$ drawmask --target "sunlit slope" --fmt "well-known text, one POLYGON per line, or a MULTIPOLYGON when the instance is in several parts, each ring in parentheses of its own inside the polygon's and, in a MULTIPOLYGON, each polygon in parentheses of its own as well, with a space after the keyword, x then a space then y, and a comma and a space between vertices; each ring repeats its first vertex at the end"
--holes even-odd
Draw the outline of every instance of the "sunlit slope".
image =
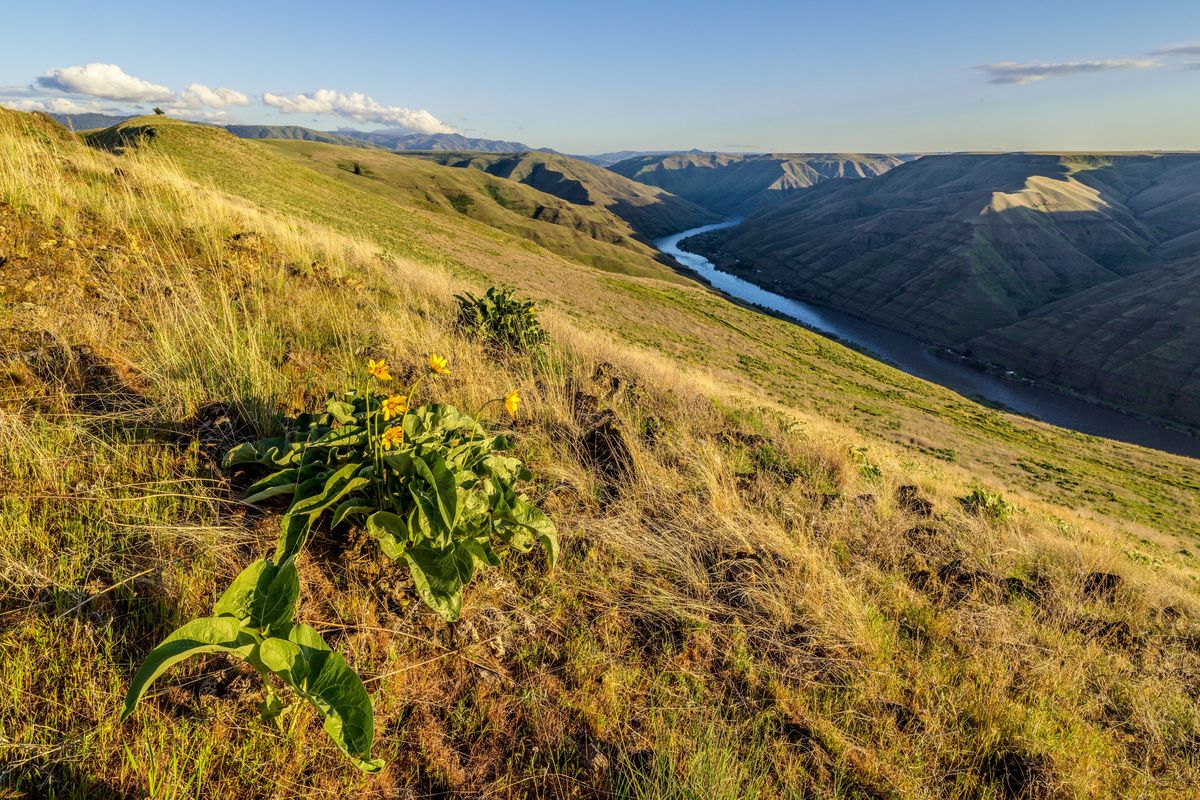
POLYGON ((880 154, 766 154, 680 153, 676 154, 635 156, 612 165, 608 168, 633 180, 665 189, 724 216, 743 216, 781 202, 793 193, 831 179, 859 179, 879 175, 900 164, 909 157, 880 154))
POLYGON ((388 151, 341 147, 319 142, 239 139, 224 130, 143 116, 90 136, 95 145, 117 150, 142 146, 177 157, 188 172, 277 210, 310 215, 312 219, 341 228, 372 230, 399 252, 418 252, 439 261, 441 251, 427 243, 438 240, 413 236, 417 230, 452 238, 461 235, 464 225, 493 240, 515 243, 526 249, 544 249, 592 267, 680 282, 687 280, 658 260, 662 257, 645 243, 635 239, 630 225, 601 207, 576 204, 521 184, 470 170, 453 169, 420 159, 407 159, 388 151), (404 213, 404 224, 397 225, 397 214, 404 213), (355 162, 363 174, 353 174, 355 162))
POLYGON ((1183 407, 1200 403, 1191 377, 1200 367, 1200 351, 1177 337, 1189 314, 1190 281, 1170 277, 1189 271, 1184 261, 1200 244, 1200 154, 1138 155, 966 154, 924 157, 872 180, 818 186, 751 218, 737 228, 696 240, 725 267, 777 291, 832 306, 938 343, 976 349, 1001 363, 1141 410, 1196 421, 1183 407), (1138 295, 1156 290, 1167 303, 1158 317, 1147 304, 1137 313, 1138 295), (1151 352, 1170 358, 1138 362, 1138 354, 1151 352), (1136 381, 1123 391, 1118 385, 1123 375, 1136 381))
POLYGON ((28 797, 445 797, 844 798, 1189 798, 1198 779, 1200 608, 1194 508, 1200 485, 1197 462, 1074 435, 989 410, 692 285, 596 270, 456 213, 410 207, 309 169, 269 149, 163 121, 153 138, 118 155, 87 144, 40 116, 0 111, 0 673, 0 783, 28 797), (563 549, 556 568, 512 552, 472 581, 459 624, 441 622, 365 532, 321 525, 298 563, 304 587, 296 611, 362 676, 375 712, 373 751, 387 766, 371 777, 350 766, 305 705, 264 722, 259 676, 219 654, 175 665, 123 724, 117 711, 139 661, 180 622, 206 613, 237 573, 275 546, 283 502, 241 503, 246 477, 216 464, 228 446, 275 431, 365 377, 364 359, 386 357, 398 387, 425 373, 430 351, 450 358, 451 375, 427 376, 415 394, 479 412, 531 469, 530 494, 555 520, 563 549), (551 338, 537 357, 491 348, 457 323, 455 293, 505 281, 532 298, 551 338), (523 400, 514 419, 492 401, 517 387, 523 400))
POLYGON ((652 239, 720 220, 716 214, 672 193, 628 179, 596 165, 563 155, 536 152, 517 154, 471 153, 429 153, 404 155, 428 159, 447 166, 472 168, 525 184, 580 205, 602 207, 626 221, 641 236, 652 239))
POLYGON ((319 222, 378 244, 387 252, 445 269, 474 283, 509 283, 581 326, 651 350, 769 400, 888 441, 910 451, 934 456, 944 468, 984 475, 1070 505, 1176 530, 1198 530, 1200 523, 1191 512, 1200 478, 1197 462, 1059 429, 983 407, 946 390, 888 367, 790 323, 727 302, 701 287, 598 271, 547 252, 531 251, 524 242, 456 215, 406 208, 280 157, 269 145, 235 139, 224 132, 182 123, 168 123, 146 145, 169 154, 191 175, 258 204, 319 222), (1039 464, 1050 464, 1071 480, 1050 481, 1039 464))
POLYGON ((601 269, 678 280, 677 276, 662 263, 663 257, 640 238, 627 222, 601 205, 575 203, 515 181, 474 170, 455 169, 422 159, 407 158, 391 152, 364 153, 306 143, 268 141, 263 144, 362 191, 377 194, 400 205, 462 215, 492 227, 526 239, 560 255, 601 269), (361 174, 354 173, 356 163, 361 174))

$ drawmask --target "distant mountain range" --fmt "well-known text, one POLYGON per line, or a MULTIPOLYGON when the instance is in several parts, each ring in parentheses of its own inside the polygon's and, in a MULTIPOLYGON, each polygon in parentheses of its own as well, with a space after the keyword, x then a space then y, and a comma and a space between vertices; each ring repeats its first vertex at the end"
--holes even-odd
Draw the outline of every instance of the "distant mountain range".
POLYGON ((639 155, 611 164, 610 169, 633 180, 660 187, 724 216, 744 216, 782 201, 795 192, 834 178, 864 178, 879 175, 914 157, 901 155, 867 154, 737 154, 690 151, 685 153, 639 155))
POLYGON ((111 127, 134 117, 130 115, 126 116, 93 113, 67 114, 52 113, 48 115, 61 124, 73 130, 80 131, 111 127))
POLYGON ((684 154, 697 154, 706 152, 698 149, 689 150, 664 150, 650 151, 622 150, 588 155, 584 154, 573 155, 573 157, 604 167, 610 167, 615 164, 632 158, 684 154))
MULTIPOLYGON (((467 137, 460 134, 420 134, 396 129, 372 131, 345 130, 321 131, 294 125, 236 125, 221 126, 240 138, 255 139, 275 139, 315 141, 338 145, 403 150, 460 151, 515 153, 533 151, 554 152, 545 148, 538 149, 521 142, 467 137)), ((88 113, 84 114, 49 114, 52 118, 71 129, 79 131, 111 127, 133 117, 88 113)))
POLYGON ((1200 427, 1200 168, 1200 154, 1011 154, 929 155, 869 180, 823 182, 749 218, 737 227, 689 240, 721 267, 781 293, 827 305, 1038 378, 1150 414, 1200 427))
POLYGON ((391 130, 369 131, 345 130, 326 132, 295 126, 249 125, 229 125, 225 128, 241 138, 262 139, 298 139, 344 145, 408 151, 466 151, 496 153, 518 153, 538 150, 522 142, 467 137, 460 134, 425 134, 391 130))

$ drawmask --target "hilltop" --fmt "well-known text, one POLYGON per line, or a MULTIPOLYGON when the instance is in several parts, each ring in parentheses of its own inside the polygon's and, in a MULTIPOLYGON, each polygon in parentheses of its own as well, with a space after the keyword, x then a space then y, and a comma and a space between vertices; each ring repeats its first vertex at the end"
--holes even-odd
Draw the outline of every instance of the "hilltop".
POLYGON ((825 181, 839 178, 856 179, 879 175, 911 158, 907 156, 868 154, 749 154, 705 153, 692 151, 688 153, 638 156, 614 163, 608 168, 630 179, 665 189, 723 216, 743 216, 781 202, 794 193, 825 181))
POLYGON ((83 139, 39 116, 0 110, 0 334, 5 359, 0 424, 0 575, 4 575, 0 771, 7 788, 36 796, 137 797, 170 792, 208 796, 681 797, 1186 797, 1196 784, 1200 610, 1196 547, 1200 462, 1074 433, 980 405, 773 317, 728 302, 691 281, 598 268, 443 206, 451 179, 520 193, 534 188, 475 169, 315 142, 244 141, 220 129, 144 117, 83 139), (519 387, 519 415, 481 414, 532 471, 528 492, 557 524, 563 552, 556 568, 515 552, 472 582, 459 623, 442 623, 359 527, 322 528, 300 561, 299 618, 326 638, 363 677, 375 711, 374 754, 388 763, 375 777, 350 767, 307 706, 263 722, 259 677, 224 655, 193 659, 163 678, 124 725, 117 712, 136 665, 178 623, 209 611, 222 587, 275 544, 282 504, 241 502, 247 477, 218 463, 228 446, 292 428, 296 417, 363 379, 365 359, 387 358, 400 384, 422 374, 429 352, 447 356, 451 372, 423 384, 423 395, 473 411, 519 387), (502 283, 533 300, 551 339, 540 357, 492 349, 457 322, 454 293, 502 283), (385 172, 389 158, 427 171, 428 201, 385 172), (376 178, 337 166, 348 153, 370 160, 376 178))
POLYGON ((1200 422, 1200 329, 1190 323, 1200 298, 1195 245, 1200 239, 1200 154, 961 154, 928 156, 868 181, 819 185, 730 229, 695 241, 726 268, 783 293, 815 301, 1133 409, 1194 425, 1200 422))

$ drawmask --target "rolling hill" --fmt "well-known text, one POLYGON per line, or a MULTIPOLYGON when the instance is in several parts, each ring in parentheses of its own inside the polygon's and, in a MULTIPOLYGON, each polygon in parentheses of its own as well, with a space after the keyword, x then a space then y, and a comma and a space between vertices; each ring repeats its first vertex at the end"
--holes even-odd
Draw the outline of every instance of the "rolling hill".
POLYGON ((652 239, 713 222, 719 219, 714 213, 670 192, 631 180, 592 164, 562 155, 531 152, 509 155, 466 153, 427 153, 414 156, 452 167, 470 168, 522 183, 579 205, 603 207, 626 221, 642 236, 652 239))
POLYGON ((883 173, 911 158, 907 156, 868 154, 737 154, 691 152, 678 154, 636 156, 613 164, 609 168, 627 178, 658 187, 692 201, 722 216, 743 216, 781 202, 793 193, 831 179, 872 177, 883 173))
POLYGON ((1071 432, 980 405, 784 321, 729 302, 695 283, 595 268, 443 206, 449 181, 509 180, 417 159, 430 199, 391 176, 354 174, 333 162, 352 153, 383 166, 398 155, 318 143, 241 140, 220 129, 146 117, 85 139, 40 116, 0 110, 0 669, 0 774, 7 790, 35 797, 484 797, 613 798, 1178 798, 1195 794, 1200 654, 1199 461, 1071 432), (317 524, 297 562, 296 615, 360 674, 373 713, 372 754, 387 763, 373 776, 350 766, 327 732, 338 723, 285 689, 266 696, 258 670, 205 645, 205 655, 176 665, 123 723, 120 699, 148 651, 185 620, 208 614, 233 578, 274 548, 286 499, 243 502, 250 476, 220 465, 229 446, 296 430, 298 418, 367 381, 367 359, 387 359, 390 390, 469 411, 529 468, 528 494, 556 523, 562 548, 557 565, 504 546, 499 567, 478 568, 455 624, 425 609, 415 584, 360 526, 317 524), (460 320, 454 294, 505 283, 532 301, 550 339, 538 354, 496 348, 460 320), (517 387, 523 402, 513 418, 496 402, 517 387), (450 375, 430 373, 428 354, 449 358, 450 375))
POLYGON ((1200 239, 1200 154, 961 154, 928 156, 868 181, 822 184, 747 219, 742 225, 695 241, 725 268, 786 294, 821 303, 942 344, 980 354, 1003 365, 1135 409, 1195 425, 1200 424, 1200 348, 1195 337, 1195 249, 1200 239))
MULTIPOLYGON (((473 219, 505 234, 600 269, 657 277, 678 283, 689 280, 676 273, 661 254, 643 241, 657 234, 656 228, 642 229, 649 219, 680 226, 679 230, 713 221, 709 212, 666 193, 622 179, 602 169, 561 156, 525 153, 515 157, 452 153, 409 153, 349 147, 302 139, 265 139, 252 153, 263 162, 261 172, 272 174, 271 160, 280 156, 300 160, 306 165, 371 194, 379 194, 403 208, 415 207, 473 219), (491 172, 457 167, 483 162, 508 166, 491 172)), ((182 128, 168 121, 150 125, 147 118, 138 118, 90 135, 94 143, 117 151, 154 141, 160 150, 172 150, 178 138, 194 137, 197 127, 182 128)), ((234 137, 210 134, 212 158, 219 159, 237 151, 234 137)), ((265 202, 278 187, 269 181, 259 188, 265 202)))

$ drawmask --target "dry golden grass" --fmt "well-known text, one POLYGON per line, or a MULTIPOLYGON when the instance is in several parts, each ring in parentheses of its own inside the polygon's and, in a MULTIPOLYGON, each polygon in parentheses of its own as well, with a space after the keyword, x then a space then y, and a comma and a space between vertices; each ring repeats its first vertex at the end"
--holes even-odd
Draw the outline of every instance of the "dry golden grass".
MULTIPOLYGON (((1137 565, 1116 550, 1135 524, 1008 487, 1002 470, 948 463, 776 396, 759 399, 729 365, 688 361, 605 331, 560 293, 542 319, 554 339, 545 360, 495 356, 454 329, 451 294, 474 284, 308 219, 258 207, 188 175, 173 159, 148 147, 118 156, 91 149, 37 117, 0 112, 0 255, 5 255, 0 333, 7 359, 0 415, 0 778, 17 796, 782 797, 1188 797, 1200 776, 1200 612, 1188 562, 1137 565), (525 401, 513 432, 565 544, 562 564, 548 575, 538 558, 515 558, 470 586, 462 623, 450 628, 422 608, 403 574, 383 562, 359 533, 325 533, 305 556, 300 618, 321 630, 368 681, 377 715, 376 753, 390 762, 383 775, 370 779, 347 767, 309 714, 282 732, 255 718, 256 684, 220 657, 196 661, 166 679, 128 725, 117 725, 118 703, 136 663, 173 625, 202 611, 239 569, 271 548, 275 517, 245 505, 211 460, 223 447, 280 425, 280 416, 317 405, 369 355, 416 367, 430 350, 451 356, 453 374, 428 390, 466 410, 518 386, 525 401), (974 478, 1001 490, 1023 510, 1000 522, 970 516, 955 500, 974 478), (902 485, 917 485, 932 514, 897 499, 902 485), (1124 576, 1111 593, 1088 583, 1097 571, 1124 576)), ((605 278, 587 284, 578 301, 619 310, 626 296, 605 278)), ((943 424, 931 418, 927 435, 939 443, 943 424)), ((656 297, 660 287, 630 279, 656 297)))

